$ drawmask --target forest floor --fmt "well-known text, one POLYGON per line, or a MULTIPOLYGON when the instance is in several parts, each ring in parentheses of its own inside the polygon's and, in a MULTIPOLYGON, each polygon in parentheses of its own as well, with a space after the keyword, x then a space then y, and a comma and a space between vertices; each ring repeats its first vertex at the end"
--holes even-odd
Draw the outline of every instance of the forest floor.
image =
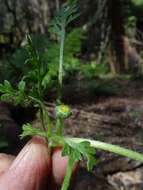
MULTIPOLYGON (((85 98, 82 104, 80 100, 78 105, 78 103, 72 105, 73 111, 73 116, 67 122, 67 127, 65 131, 66 134, 74 136, 90 138, 118 145, 129 148, 136 151, 143 152, 143 88, 142 81, 122 81, 121 83, 122 88, 119 90, 117 95, 103 96, 96 97, 96 98, 89 101, 89 97, 85 98)), ((138 190, 143 189, 143 164, 139 162, 130 160, 130 159, 121 157, 117 155, 101 151, 97 151, 97 155, 98 163, 94 170, 92 174, 90 174, 84 170, 84 165, 82 165, 82 168, 78 175, 76 185, 74 189, 79 190, 87 189, 90 190, 108 190, 106 189, 115 190, 138 190)))
MULTIPOLYGON (((75 87, 73 90, 71 87, 72 93, 66 94, 66 101, 71 105, 73 112, 72 117, 66 121, 66 126, 65 133, 72 136, 89 138, 99 140, 129 148, 136 151, 143 152, 143 85, 141 80, 131 81, 120 81, 120 85, 123 88, 119 88, 117 94, 104 95, 97 95, 96 92, 91 96, 87 93, 86 89, 80 90, 80 95, 75 92, 75 87)), ((92 173, 87 172, 84 167, 84 162, 81 166, 75 177, 73 188, 75 190, 84 190, 82 189, 93 190, 139 190, 143 189, 143 164, 139 162, 124 158, 117 155, 106 152, 101 151, 97 150, 97 161, 98 163, 95 167, 92 173)), ((0 122, 3 121, 8 127, 15 129, 15 125, 17 125, 17 121, 11 118, 11 114, 7 107, 4 108, 2 104, 0 107, 0 122)), ((16 139, 16 135, 20 132, 17 129, 16 132, 13 136, 13 143, 17 143, 18 139, 16 139)), ((51 104, 50 109, 53 110, 53 104, 51 104)), ((33 122, 37 124, 37 119, 33 122)), ((4 129, 3 134, 7 131, 4 129)), ((11 131, 9 135, 12 135, 11 131)))

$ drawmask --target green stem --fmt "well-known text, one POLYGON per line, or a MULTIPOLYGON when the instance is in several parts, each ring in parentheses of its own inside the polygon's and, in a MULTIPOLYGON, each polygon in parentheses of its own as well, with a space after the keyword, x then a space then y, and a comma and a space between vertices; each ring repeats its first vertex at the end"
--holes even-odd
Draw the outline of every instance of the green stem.
POLYGON ((81 138, 67 138, 70 140, 74 141, 75 143, 79 143, 83 141, 87 141, 90 142, 91 146, 96 148, 99 149, 106 151, 107 151, 118 154, 119 155, 127 157, 132 159, 135 160, 143 162, 143 154, 139 153, 135 151, 130 150, 125 148, 123 148, 119 146, 106 143, 94 140, 92 140, 81 138))
POLYGON ((47 131, 47 136, 51 136, 52 133, 51 124, 50 118, 47 111, 45 105, 41 102, 42 101, 38 99, 31 96, 28 96, 28 98, 29 98, 34 102, 38 104, 40 111, 40 117, 42 124, 43 130, 46 131, 47 131))
POLYGON ((50 137, 52 133, 52 123, 48 114, 47 110, 45 108, 45 115, 44 113, 45 121, 46 125, 48 126, 47 131, 47 136, 50 137))
POLYGON ((47 132, 47 135, 48 137, 51 136, 52 132, 52 128, 50 127, 52 127, 50 118, 44 104, 43 103, 41 109, 42 113, 41 118, 43 127, 45 132, 47 132))
POLYGON ((46 132, 45 120, 44 116, 44 114, 45 116, 44 111, 42 107, 40 107, 40 117, 42 125, 44 131, 46 132))
POLYGON ((69 158, 68 165, 67 166, 66 175, 65 175, 61 190, 67 190, 70 184, 70 180, 71 178, 74 165, 74 160, 71 158, 69 158))
POLYGON ((63 61, 64 53, 64 48, 65 34, 65 24, 63 24, 61 33, 60 46, 60 50, 59 65, 58 80, 58 98, 60 101, 62 94, 62 90, 63 76, 63 69, 64 59, 63 61))
MULTIPOLYGON (((36 62, 37 62, 37 69, 38 69, 37 75, 38 75, 38 94, 40 99, 42 100, 42 86, 41 86, 41 63, 40 62, 39 56, 37 52, 35 52, 36 62)), ((36 51, 36 50, 35 50, 36 51)))
POLYGON ((62 136, 62 134, 63 122, 61 118, 57 118, 56 121, 56 134, 60 136, 62 136))

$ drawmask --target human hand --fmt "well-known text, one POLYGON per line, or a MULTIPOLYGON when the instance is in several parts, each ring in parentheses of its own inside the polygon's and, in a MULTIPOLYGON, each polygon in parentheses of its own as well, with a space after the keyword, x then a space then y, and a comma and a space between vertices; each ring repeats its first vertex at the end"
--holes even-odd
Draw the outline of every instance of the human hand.
POLYGON ((47 147, 45 140, 39 137, 33 137, 31 141, 29 141, 21 151, 16 158, 13 156, 6 155, 4 154, 0 154, 0 190, 53 190, 58 189, 58 188, 62 182, 65 174, 68 158, 66 157, 62 157, 61 154, 61 150, 59 149, 54 150, 52 156, 49 155, 47 147))

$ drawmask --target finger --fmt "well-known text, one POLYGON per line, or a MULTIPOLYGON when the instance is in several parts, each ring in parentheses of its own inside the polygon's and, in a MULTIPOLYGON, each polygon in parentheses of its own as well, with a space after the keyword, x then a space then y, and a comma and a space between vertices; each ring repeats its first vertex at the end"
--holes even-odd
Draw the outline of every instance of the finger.
POLYGON ((50 172, 51 162, 46 143, 43 139, 38 137, 34 137, 29 143, 25 145, 25 146, 19 154, 5 174, 3 174, 0 180, 0 190, 8 189, 9 190, 38 190, 42 188, 42 190, 43 190, 42 183, 44 186, 45 181, 47 181, 47 176, 48 176, 50 172))
POLYGON ((9 168, 15 158, 15 156, 6 154, 0 153, 0 176, 9 168))
POLYGON ((61 184, 64 178, 66 171, 66 169, 68 161, 68 157, 66 156, 62 157, 61 153, 61 149, 55 149, 52 156, 52 170, 55 183, 59 185, 61 184))
MULTIPOLYGON (((69 157, 65 156, 63 158, 61 149, 58 148, 53 151, 52 160, 52 169, 54 180, 57 185, 61 185, 65 176, 66 172, 66 170, 68 162, 68 158, 69 157)), ((73 173, 74 175, 77 169, 77 165, 79 164, 76 163, 73 169, 73 173)))

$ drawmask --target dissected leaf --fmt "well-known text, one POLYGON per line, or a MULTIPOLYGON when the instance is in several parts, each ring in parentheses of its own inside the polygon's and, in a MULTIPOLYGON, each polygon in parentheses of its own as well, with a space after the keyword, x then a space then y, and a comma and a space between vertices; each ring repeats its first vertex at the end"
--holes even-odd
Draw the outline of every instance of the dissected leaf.
POLYGON ((95 156, 90 155, 86 155, 87 159, 87 167, 88 171, 91 171, 94 166, 95 166, 96 162, 95 156))
POLYGON ((2 95, 1 96, 1 101, 8 102, 13 102, 13 96, 9 95, 11 94, 6 93, 2 95))
POLYGON ((0 84, 0 92, 3 93, 10 93, 11 91, 11 94, 14 90, 9 81, 5 80, 3 84, 0 84))
POLYGON ((21 91, 24 91, 25 89, 25 81, 21 80, 18 85, 18 89, 21 91))
POLYGON ((35 128, 34 129, 30 123, 26 123, 28 124, 25 124, 22 126, 23 132, 20 136, 22 138, 29 136, 33 136, 38 135, 44 137, 46 137, 46 132, 41 131, 40 129, 35 128))
POLYGON ((1 101, 9 102, 14 104, 17 105, 21 105, 26 106, 30 104, 30 101, 28 97, 25 92, 25 83, 22 79, 18 84, 18 85, 17 89, 12 87, 12 86, 8 81, 4 81, 4 83, 2 84, 0 84, 0 92, 2 93, 1 98, 0 96, 1 101))
POLYGON ((50 84, 51 80, 51 76, 48 71, 43 78, 42 81, 42 86, 45 88, 50 84))
POLYGON ((78 161, 84 159, 82 158, 86 158, 87 162, 87 167, 89 171, 91 171, 96 162, 95 156, 96 150, 95 152, 95 148, 92 147, 89 142, 85 141, 78 143, 76 143, 70 140, 66 140, 62 153, 63 156, 67 155, 71 157, 72 157, 73 160, 78 161))
POLYGON ((58 37, 62 35, 63 28, 65 28, 65 27, 79 16, 79 13, 77 13, 78 10, 75 2, 70 2, 72 3, 66 3, 62 6, 60 10, 55 17, 53 22, 52 22, 50 31, 55 33, 55 35, 56 33, 58 37))

